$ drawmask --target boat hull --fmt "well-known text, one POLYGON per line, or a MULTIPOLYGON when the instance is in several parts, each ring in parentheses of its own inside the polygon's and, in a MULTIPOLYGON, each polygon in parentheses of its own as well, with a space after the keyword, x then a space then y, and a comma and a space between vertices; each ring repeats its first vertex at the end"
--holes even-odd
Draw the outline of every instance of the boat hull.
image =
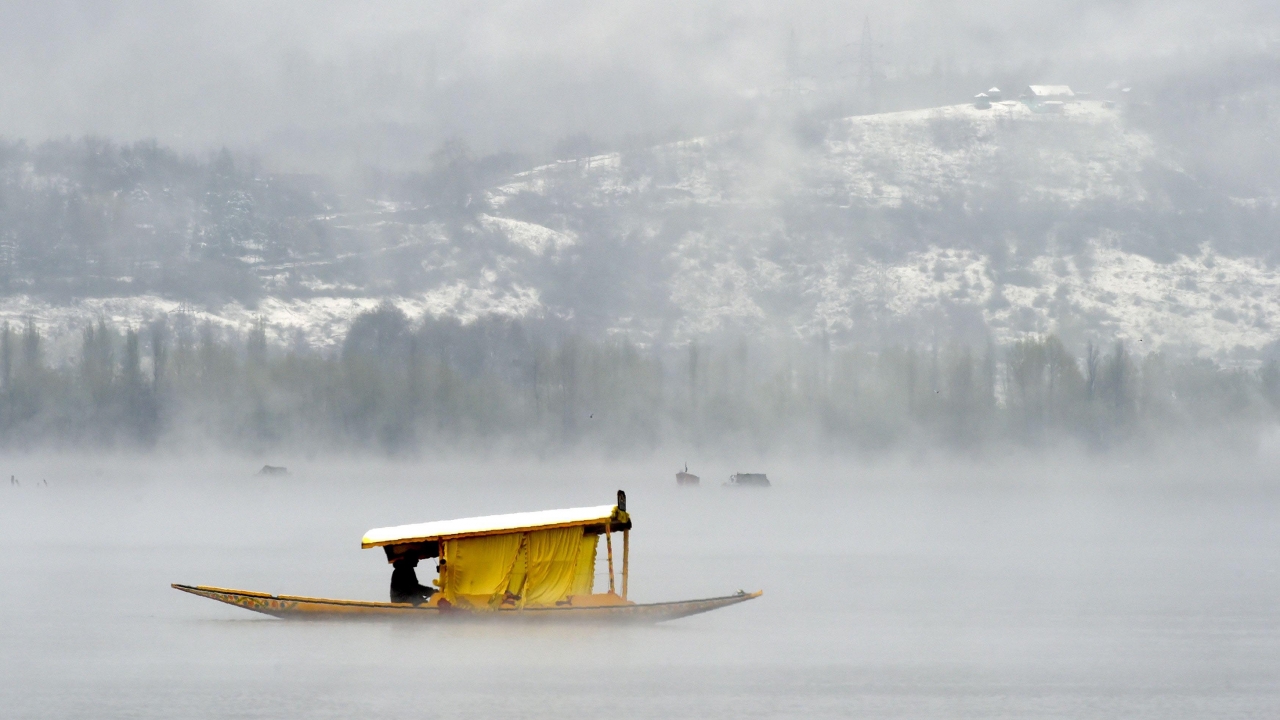
POLYGON ((204 586, 192 586, 174 583, 171 588, 215 600, 256 612, 284 619, 376 620, 395 619, 433 621, 452 619, 545 621, 590 621, 655 623, 702 613, 736 604, 759 597, 762 591, 712 598, 660 603, 568 607, 506 608, 495 611, 478 612, 449 608, 401 603, 346 600, 270 594, 250 591, 204 586))

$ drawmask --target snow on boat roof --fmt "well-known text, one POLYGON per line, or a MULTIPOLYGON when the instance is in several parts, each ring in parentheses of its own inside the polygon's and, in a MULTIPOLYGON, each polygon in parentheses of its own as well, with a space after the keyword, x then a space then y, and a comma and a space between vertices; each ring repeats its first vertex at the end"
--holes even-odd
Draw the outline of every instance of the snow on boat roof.
POLYGON ((366 532, 362 540, 362 548, 367 548, 409 542, 417 542, 465 536, 497 534, 527 530, 581 525, 602 524, 612 521, 615 525, 630 521, 626 514, 613 505, 599 506, 516 513, 422 523, 372 529, 366 532))

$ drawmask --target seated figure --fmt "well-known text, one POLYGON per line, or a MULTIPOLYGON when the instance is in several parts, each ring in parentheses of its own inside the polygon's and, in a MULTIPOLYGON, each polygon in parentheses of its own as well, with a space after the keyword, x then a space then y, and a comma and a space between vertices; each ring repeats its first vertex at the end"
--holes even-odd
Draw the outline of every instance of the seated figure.
POLYGON ((411 603, 416 606, 426 602, 437 591, 433 588, 420 585, 414 569, 418 563, 418 558, 403 558, 394 562, 390 588, 390 600, 394 603, 411 603))

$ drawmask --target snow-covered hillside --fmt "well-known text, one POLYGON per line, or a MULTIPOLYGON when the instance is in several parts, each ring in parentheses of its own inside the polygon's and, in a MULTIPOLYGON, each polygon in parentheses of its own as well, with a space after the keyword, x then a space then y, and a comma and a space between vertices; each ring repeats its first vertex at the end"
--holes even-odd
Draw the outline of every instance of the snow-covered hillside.
POLYGON ((278 343, 334 347, 355 315, 390 297, 411 315, 455 316, 464 322, 489 316, 580 322, 583 332, 623 334, 639 342, 676 342, 720 331, 798 337, 828 336, 836 343, 945 338, 1007 342, 1029 334, 1059 333, 1069 342, 1125 338, 1150 349, 1165 348, 1248 359, 1280 338, 1280 273, 1260 259, 1227 252, 1178 223, 1180 209, 1158 183, 1181 176, 1176 154, 1130 126, 1116 110, 1088 101, 1067 105, 1061 114, 1039 114, 1013 101, 982 110, 967 105, 846 118, 829 123, 817 134, 773 128, 689 140, 642 150, 558 162, 514 175, 490 188, 486 211, 448 230, 404 220, 342 218, 343 227, 375 228, 387 245, 377 251, 394 270, 414 273, 413 288, 330 284, 323 277, 289 277, 301 264, 266 269, 310 294, 266 298, 256 306, 189 307, 155 296, 99 298, 58 305, 16 294, 0 300, 0 317, 19 322, 29 315, 53 337, 74 338, 78 328, 99 315, 126 326, 166 312, 241 330, 262 316, 278 343), (1177 244, 1165 243, 1152 224, 1178 227, 1177 244), (324 287, 342 287, 341 296, 324 296, 324 287))
POLYGON ((663 145, 641 153, 614 153, 555 163, 520 174, 491 192, 491 200, 500 208, 519 194, 552 195, 572 186, 582 201, 599 203, 649 194, 658 195, 669 202, 754 204, 776 197, 780 189, 810 192, 844 205, 854 202, 897 208, 905 202, 929 203, 969 186, 1036 178, 1036 185, 1021 188, 1024 197, 1074 201, 1105 196, 1128 202, 1142 199, 1132 179, 1155 154, 1155 146, 1147 135, 1127 130, 1118 112, 1096 101, 1067 104, 1060 115, 1036 113, 1020 102, 1003 102, 985 110, 963 105, 852 117, 830 123, 822 140, 809 146, 772 133, 729 134, 663 145))
POLYGON ((1132 179, 1154 155, 1154 146, 1148 136, 1127 131, 1116 111, 1094 101, 1066 104, 1061 114, 1035 114, 1026 104, 1009 101, 984 110, 967 105, 849 118, 834 124, 821 164, 835 198, 898 207, 905 202, 931 203, 975 185, 983 186, 1004 182, 1020 183, 1020 200, 1057 200, 1073 206, 1084 200, 1104 197, 1127 203, 1144 199, 1132 179))

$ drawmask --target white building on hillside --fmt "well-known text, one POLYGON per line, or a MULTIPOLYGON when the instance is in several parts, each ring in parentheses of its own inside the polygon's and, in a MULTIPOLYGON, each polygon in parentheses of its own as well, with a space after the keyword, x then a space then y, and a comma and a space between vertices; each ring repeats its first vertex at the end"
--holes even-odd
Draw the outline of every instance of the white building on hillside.
POLYGON ((1034 103, 1050 101, 1066 102, 1075 99, 1075 94, 1069 86, 1065 85, 1029 85, 1025 96, 1028 101, 1034 103))

